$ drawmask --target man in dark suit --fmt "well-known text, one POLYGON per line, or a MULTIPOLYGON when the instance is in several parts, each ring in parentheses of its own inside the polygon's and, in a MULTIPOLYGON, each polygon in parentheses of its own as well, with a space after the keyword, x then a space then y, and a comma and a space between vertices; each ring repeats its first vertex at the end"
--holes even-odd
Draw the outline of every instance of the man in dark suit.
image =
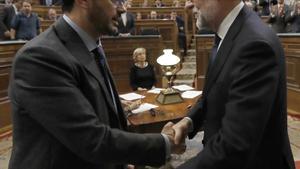
POLYGON ((3 40, 9 40, 10 38, 10 33, 11 23, 13 19, 17 13, 17 4, 12 1, 10 3, 5 5, 1 5, 0 14, 0 39, 3 40))
POLYGON ((135 17, 132 13, 127 11, 127 4, 126 2, 123 6, 123 9, 124 11, 118 19, 118 32, 120 36, 125 36, 134 35, 135 33, 135 17))
POLYGON ((288 15, 286 19, 286 21, 288 24, 289 28, 288 32, 293 33, 300 33, 300 1, 296 2, 296 3, 294 7, 294 10, 289 14, 288 15))
POLYGON ((254 12, 246 7, 240 0, 232 0, 228 1, 220 0, 197 0, 196 5, 200 10, 203 16, 209 24, 212 30, 216 32, 216 36, 208 70, 206 75, 206 79, 202 97, 196 105, 190 110, 189 115, 173 126, 175 130, 175 143, 179 143, 188 134, 192 138, 202 126, 204 130, 203 149, 199 154, 178 168, 181 169, 275 169, 294 169, 295 165, 291 151, 287 130, 286 84, 285 65, 284 52, 278 38, 274 32, 268 28, 254 12))
POLYGON ((180 49, 183 49, 183 55, 186 56, 187 54, 186 38, 184 26, 185 25, 184 21, 181 16, 177 16, 177 13, 174 11, 172 11, 170 15, 170 19, 173 20, 175 20, 177 25, 178 31, 178 41, 180 49))
POLYGON ((289 8, 284 2, 284 0, 279 0, 277 4, 271 6, 271 11, 269 20, 266 22, 270 23, 275 32, 280 33, 285 33, 286 31, 287 22, 286 21, 288 16, 290 12, 289 8))
POLYGON ((49 168, 64 169, 119 169, 124 168, 124 164, 159 165, 164 164, 167 158, 171 152, 181 152, 184 146, 174 146, 174 132, 168 123, 163 130, 164 134, 138 134, 126 132, 127 123, 121 105, 99 38, 100 34, 116 31, 116 7, 110 0, 64 0, 63 10, 65 14, 53 26, 28 43, 16 54, 12 70, 9 88, 9 96, 11 100, 13 121, 13 146, 9 169, 16 169, 22 168, 31 169, 45 169, 49 168))

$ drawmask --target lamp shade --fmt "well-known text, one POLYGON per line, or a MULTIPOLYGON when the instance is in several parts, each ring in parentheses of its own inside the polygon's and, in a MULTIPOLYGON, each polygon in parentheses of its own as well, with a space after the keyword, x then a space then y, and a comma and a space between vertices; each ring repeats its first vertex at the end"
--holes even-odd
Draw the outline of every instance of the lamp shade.
POLYGON ((178 64, 180 62, 180 58, 172 53, 173 51, 173 49, 164 49, 163 52, 165 53, 157 58, 157 63, 161 65, 162 66, 172 66, 178 64))

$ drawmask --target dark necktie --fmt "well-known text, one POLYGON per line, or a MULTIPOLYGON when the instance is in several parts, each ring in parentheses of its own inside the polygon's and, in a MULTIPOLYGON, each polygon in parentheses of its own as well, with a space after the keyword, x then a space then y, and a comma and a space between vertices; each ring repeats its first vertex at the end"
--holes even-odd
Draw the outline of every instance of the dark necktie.
POLYGON ((221 39, 217 34, 215 34, 214 43, 211 53, 211 55, 210 64, 213 65, 214 61, 215 61, 218 49, 221 39))
POLYGON ((103 48, 100 45, 92 51, 95 55, 95 59, 100 70, 103 75, 104 80, 107 88, 109 91, 109 92, 111 95, 116 112, 117 112, 117 110, 116 101, 114 96, 114 92, 112 88, 111 81, 110 81, 108 69, 106 63, 106 59, 103 48))

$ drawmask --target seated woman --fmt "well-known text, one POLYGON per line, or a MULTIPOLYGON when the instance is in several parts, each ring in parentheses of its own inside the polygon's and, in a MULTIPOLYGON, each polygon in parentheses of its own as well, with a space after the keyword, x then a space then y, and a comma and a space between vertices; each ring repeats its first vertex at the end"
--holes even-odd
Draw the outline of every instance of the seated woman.
POLYGON ((138 48, 134 50, 133 54, 133 58, 134 64, 130 71, 130 85, 134 91, 138 90, 140 91, 147 90, 153 88, 156 82, 155 74, 153 66, 149 64, 146 60, 146 50, 143 48, 138 48))

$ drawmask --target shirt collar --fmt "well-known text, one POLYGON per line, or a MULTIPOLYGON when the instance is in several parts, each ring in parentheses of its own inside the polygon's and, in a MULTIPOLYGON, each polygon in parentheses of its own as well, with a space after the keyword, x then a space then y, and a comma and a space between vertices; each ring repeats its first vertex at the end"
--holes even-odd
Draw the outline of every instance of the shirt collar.
MULTIPOLYGON (((95 40, 86 32, 81 28, 66 15, 64 13, 63 18, 74 30, 75 30, 82 40, 86 46, 87 48, 90 52, 96 48, 97 48, 97 44, 95 40)), ((100 42, 100 38, 99 40, 99 44, 101 44, 100 42)))
POLYGON ((217 34, 222 40, 224 39, 230 27, 233 23, 236 18, 244 6, 244 2, 241 1, 223 20, 218 29, 217 34))

